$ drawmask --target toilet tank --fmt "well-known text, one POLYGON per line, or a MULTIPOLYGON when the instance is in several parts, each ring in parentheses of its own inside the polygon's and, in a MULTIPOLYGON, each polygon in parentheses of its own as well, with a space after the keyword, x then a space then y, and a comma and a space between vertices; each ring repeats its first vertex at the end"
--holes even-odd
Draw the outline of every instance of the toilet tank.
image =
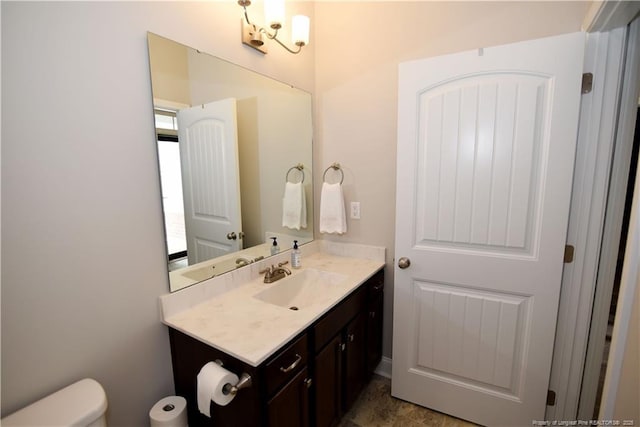
POLYGON ((87 378, 72 384, 0 420, 3 427, 14 426, 53 426, 106 427, 106 420, 105 415, 107 407, 107 399, 103 388, 97 381, 87 378))

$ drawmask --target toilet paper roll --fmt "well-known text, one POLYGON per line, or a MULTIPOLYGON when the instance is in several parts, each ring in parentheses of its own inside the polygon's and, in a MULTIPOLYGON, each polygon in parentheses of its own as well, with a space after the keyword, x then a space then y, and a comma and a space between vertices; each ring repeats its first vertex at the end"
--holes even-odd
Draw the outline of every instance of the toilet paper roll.
POLYGON ((151 427, 187 427, 188 421, 186 407, 186 400, 180 396, 169 396, 158 401, 151 409, 149 413, 151 427))
POLYGON ((235 396, 231 394, 225 394, 223 389, 226 384, 234 385, 238 383, 238 377, 233 373, 225 369, 214 362, 209 362, 202 367, 197 377, 197 392, 198 408, 200 412, 210 418, 210 402, 212 401, 219 405, 224 406, 231 402, 235 396))

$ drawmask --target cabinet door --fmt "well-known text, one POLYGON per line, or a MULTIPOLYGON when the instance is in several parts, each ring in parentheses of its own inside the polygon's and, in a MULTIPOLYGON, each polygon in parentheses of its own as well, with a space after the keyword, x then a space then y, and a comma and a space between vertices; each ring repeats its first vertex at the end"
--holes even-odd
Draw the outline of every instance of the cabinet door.
POLYGON ((363 311, 348 324, 346 331, 346 338, 345 340, 346 348, 344 372, 344 393, 343 410, 346 412, 353 404, 364 387, 367 376, 366 355, 366 316, 363 311))
POLYGON ((383 296, 381 293, 372 300, 368 302, 367 338, 367 371, 368 375, 372 374, 377 366, 380 362, 382 357, 382 343, 383 321, 383 296))
POLYGON ((268 411, 268 427, 309 427, 309 389, 311 385, 311 381, 307 376, 307 368, 304 368, 268 402, 267 413, 268 411))
POLYGON ((341 414, 341 389, 342 385, 341 370, 341 365, 343 344, 340 333, 332 339, 323 350, 318 353, 315 359, 315 413, 316 427, 332 427, 338 424, 341 414))

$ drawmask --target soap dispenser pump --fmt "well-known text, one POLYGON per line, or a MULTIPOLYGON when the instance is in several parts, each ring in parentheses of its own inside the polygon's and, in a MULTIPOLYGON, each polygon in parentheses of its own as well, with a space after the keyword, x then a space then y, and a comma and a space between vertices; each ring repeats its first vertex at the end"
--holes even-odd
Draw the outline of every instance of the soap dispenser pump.
POLYGON ((291 267, 296 269, 301 267, 301 252, 298 247, 297 242, 297 240, 294 240, 294 243, 293 248, 291 254, 291 267))
POLYGON ((277 237, 271 237, 271 238, 273 241, 273 243, 271 247, 271 255, 275 255, 275 254, 279 253, 280 249, 277 242, 277 237))

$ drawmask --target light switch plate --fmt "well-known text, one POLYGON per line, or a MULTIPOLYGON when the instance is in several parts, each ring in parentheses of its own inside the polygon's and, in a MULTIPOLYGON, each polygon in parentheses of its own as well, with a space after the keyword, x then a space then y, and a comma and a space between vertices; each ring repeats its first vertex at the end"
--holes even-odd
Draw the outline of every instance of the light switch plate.
POLYGON ((350 215, 351 219, 360 219, 360 202, 351 202, 350 207, 351 208, 350 215))

